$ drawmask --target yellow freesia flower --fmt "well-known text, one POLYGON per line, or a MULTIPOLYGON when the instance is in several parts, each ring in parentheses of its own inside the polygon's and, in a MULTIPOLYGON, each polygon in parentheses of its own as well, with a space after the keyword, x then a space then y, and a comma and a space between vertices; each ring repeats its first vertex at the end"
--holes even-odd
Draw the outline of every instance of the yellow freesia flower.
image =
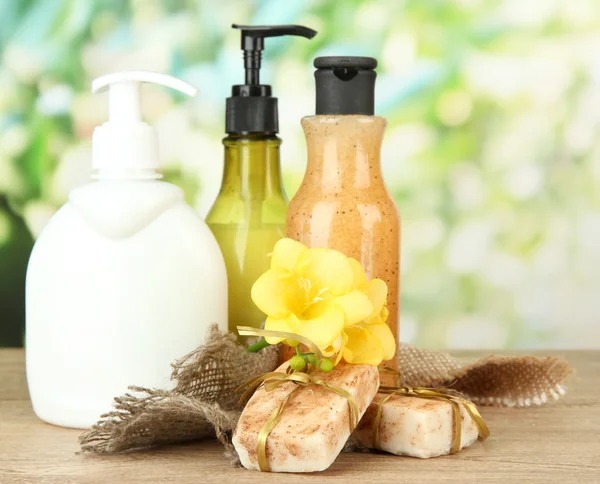
MULTIPOLYGON (((379 364, 390 351, 391 346, 395 352, 395 343, 385 322, 385 302, 387 295, 387 287, 383 281, 376 279, 367 282, 363 269, 358 262, 333 249, 317 248, 308 248, 299 242, 289 239, 282 239, 276 243, 272 254, 271 268, 261 276, 252 287, 251 296, 256 305, 267 315, 265 329, 299 334, 313 341, 327 357, 335 356, 336 364, 342 357, 351 363, 379 364)), ((267 342, 272 345, 281 342, 282 338, 267 337, 267 342)), ((295 346, 298 342, 286 340, 287 345, 295 346)))
MULTIPOLYGON (((371 314, 374 308, 366 294, 355 289, 354 272, 349 259, 340 252, 330 249, 309 249, 299 242, 289 239, 282 239, 276 243, 272 254, 271 269, 264 273, 253 285, 251 295, 254 302, 267 316, 265 329, 292 332, 307 337, 324 350, 325 356, 330 356, 338 352, 341 347, 341 332, 347 322, 359 322, 371 314)), ((281 338, 267 338, 267 342, 274 344, 280 342, 281 338)), ((294 341, 286 341, 287 344, 296 345, 294 341)))

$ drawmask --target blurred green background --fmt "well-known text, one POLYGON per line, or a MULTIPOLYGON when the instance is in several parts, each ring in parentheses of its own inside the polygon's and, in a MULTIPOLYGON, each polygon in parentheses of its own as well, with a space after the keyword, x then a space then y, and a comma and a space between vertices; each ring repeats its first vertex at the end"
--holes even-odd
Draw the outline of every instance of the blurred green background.
POLYGON ((390 120, 382 157, 385 177, 403 215, 403 250, 401 339, 431 348, 600 348, 600 3, 596 0, 311 0, 213 1, 199 0, 1 0, 0 17, 0 347, 22 344, 24 275, 31 246, 50 216, 66 201, 69 189, 88 180, 91 162, 90 139, 93 128, 106 119, 106 96, 89 94, 91 79, 118 70, 145 69, 177 75, 200 88, 198 99, 188 101, 156 87, 144 87, 144 117, 158 127, 166 178, 184 188, 190 203, 204 216, 217 192, 221 179, 225 99, 232 85, 243 81, 239 33, 230 29, 230 23, 269 24, 298 22, 320 31, 313 41, 297 38, 267 39, 262 80, 272 84, 279 101, 285 187, 290 198, 300 182, 305 164, 305 145, 298 119, 313 112, 312 58, 319 55, 370 55, 378 58, 377 112, 390 120))

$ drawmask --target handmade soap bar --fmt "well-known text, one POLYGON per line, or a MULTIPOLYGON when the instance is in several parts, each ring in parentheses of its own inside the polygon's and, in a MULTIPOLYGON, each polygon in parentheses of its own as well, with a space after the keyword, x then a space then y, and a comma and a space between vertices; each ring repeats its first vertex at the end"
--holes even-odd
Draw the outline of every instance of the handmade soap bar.
MULTIPOLYGON (((438 400, 395 395, 390 398, 383 406, 381 419, 379 426, 381 450, 395 454, 423 458, 427 458, 445 455, 450 453, 454 431, 453 409, 450 402, 438 400)), ((377 410, 377 402, 387 395, 378 393, 366 412, 352 436, 359 444, 369 448, 373 448, 372 433, 373 425, 377 410)), ((478 438, 478 429, 470 416, 461 404, 461 448, 468 446, 478 438)))
MULTIPOLYGON (((279 421, 268 436, 266 443, 266 455, 271 472, 311 472, 325 470, 331 465, 344 446, 350 435, 350 413, 347 399, 324 387, 312 384, 297 390, 291 395, 279 421)), ((268 392, 263 388, 258 389, 248 402, 241 416, 233 435, 233 443, 243 466, 248 469, 259 469, 257 449, 257 442, 259 433, 264 424, 273 412, 294 388, 296 384, 292 382, 287 382, 268 392)), ((379 377, 377 368, 369 365, 351 365, 341 361, 330 373, 318 373, 318 377, 331 385, 339 387, 350 393, 356 402, 360 419, 376 394, 379 386, 379 377)), ((288 366, 287 361, 276 371, 285 371, 288 366)))

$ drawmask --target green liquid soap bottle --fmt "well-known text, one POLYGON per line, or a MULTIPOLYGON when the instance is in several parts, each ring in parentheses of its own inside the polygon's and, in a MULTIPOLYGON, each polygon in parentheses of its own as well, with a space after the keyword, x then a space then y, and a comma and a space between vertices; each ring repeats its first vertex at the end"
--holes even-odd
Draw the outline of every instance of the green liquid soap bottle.
POLYGON ((216 238, 225 259, 228 278, 229 330, 235 333, 238 326, 260 327, 266 317, 251 301, 251 287, 258 277, 270 267, 270 254, 276 241, 285 236, 287 200, 282 187, 279 150, 281 139, 277 137, 278 127, 277 97, 271 97, 271 86, 260 84, 259 76, 265 37, 293 35, 311 38, 317 33, 309 28, 293 25, 271 26, 241 26, 235 24, 231 27, 241 30, 241 47, 244 52, 245 84, 232 86, 232 96, 226 100, 226 128, 227 136, 223 141, 225 152, 223 181, 219 194, 205 220, 216 238))

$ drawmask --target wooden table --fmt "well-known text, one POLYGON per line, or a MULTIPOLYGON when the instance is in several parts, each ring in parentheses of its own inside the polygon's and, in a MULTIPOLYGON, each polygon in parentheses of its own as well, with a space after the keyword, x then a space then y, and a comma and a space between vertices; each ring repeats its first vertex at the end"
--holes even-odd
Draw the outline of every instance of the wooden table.
MULTIPOLYGON (((319 474, 303 475, 267 474, 230 467, 217 442, 201 442, 162 448, 150 451, 110 456, 77 456, 79 431, 56 427, 39 421, 33 414, 27 391, 22 350, 0 349, 0 483, 63 483, 86 482, 112 483, 159 482, 186 483, 220 482, 226 484, 242 482, 268 483, 273 482, 295 483, 299 482, 416 483, 431 483, 493 482, 514 484, 523 483, 600 483, 600 352, 546 352, 566 357, 577 370, 577 376, 570 381, 568 396, 562 401, 539 409, 482 408, 482 413, 491 428, 492 436, 485 444, 477 443, 456 455, 424 460, 380 454, 342 454, 328 471, 319 474)), ((460 353, 460 357, 476 357, 475 353, 460 353)))

